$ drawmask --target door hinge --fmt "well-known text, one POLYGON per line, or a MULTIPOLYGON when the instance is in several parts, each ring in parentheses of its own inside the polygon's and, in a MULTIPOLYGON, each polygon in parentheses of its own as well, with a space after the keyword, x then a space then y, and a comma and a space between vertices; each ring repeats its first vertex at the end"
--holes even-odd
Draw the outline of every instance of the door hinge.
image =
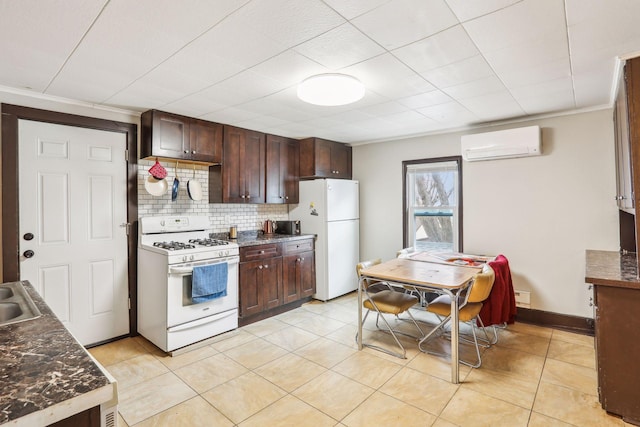
POLYGON ((130 233, 130 223, 121 223, 120 226, 121 228, 125 228, 126 234, 128 237, 130 233))
POLYGON ((127 148, 125 151, 125 161, 127 161, 128 163, 129 159, 129 151, 127 148))
POLYGON ((128 301, 128 309, 131 310, 131 300, 129 296, 128 301))

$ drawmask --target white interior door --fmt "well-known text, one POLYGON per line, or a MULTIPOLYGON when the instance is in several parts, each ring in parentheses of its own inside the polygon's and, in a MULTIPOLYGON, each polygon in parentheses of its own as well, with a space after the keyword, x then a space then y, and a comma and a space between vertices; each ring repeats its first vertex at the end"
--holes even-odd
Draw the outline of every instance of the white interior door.
POLYGON ((119 133, 24 120, 19 120, 19 133, 20 278, 31 282, 59 318, 83 345, 87 345, 129 333, 128 292, 128 257, 126 228, 122 226, 127 220, 126 135, 119 133), (34 237, 29 240, 29 232, 34 237))

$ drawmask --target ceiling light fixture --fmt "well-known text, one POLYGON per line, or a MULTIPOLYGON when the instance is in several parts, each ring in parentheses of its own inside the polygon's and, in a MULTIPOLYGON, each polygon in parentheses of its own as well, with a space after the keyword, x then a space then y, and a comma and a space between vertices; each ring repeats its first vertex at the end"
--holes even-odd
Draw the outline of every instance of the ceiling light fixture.
POLYGON ((297 94, 300 99, 310 104, 325 106, 336 106, 349 104, 359 100, 365 95, 365 87, 357 78, 344 74, 328 73, 313 76, 306 79, 300 83, 297 90, 297 94))

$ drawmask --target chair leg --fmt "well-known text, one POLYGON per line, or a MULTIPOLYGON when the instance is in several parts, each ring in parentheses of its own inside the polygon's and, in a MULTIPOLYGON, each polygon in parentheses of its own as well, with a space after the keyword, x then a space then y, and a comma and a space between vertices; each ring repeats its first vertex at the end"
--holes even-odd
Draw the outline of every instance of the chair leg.
POLYGON ((474 364, 472 364, 463 360, 464 359, 459 359, 459 362, 463 364, 472 368, 476 368, 480 367, 482 362, 476 333, 475 328, 472 324, 472 333, 473 335, 476 352, 477 358, 477 362, 474 364))
MULTIPOLYGON (((422 348, 422 344, 426 342, 450 320, 450 316, 446 316, 436 327, 433 328, 431 332, 430 332, 419 341, 418 346, 421 351, 426 352, 428 352, 426 350, 422 348)), ((438 353, 433 353, 436 354, 438 353)))
MULTIPOLYGON (((375 349, 382 352, 402 359, 406 359, 406 350, 399 340, 396 335, 391 328, 384 316, 382 316, 379 312, 377 313, 376 326, 378 327, 378 321, 381 316, 383 321, 387 326, 388 330, 383 329, 379 328, 382 331, 390 333, 393 338, 398 346, 402 351, 402 353, 397 353, 383 347, 370 344, 362 343, 363 346, 375 349)), ((362 320, 363 325, 371 310, 367 310, 367 312, 362 320)), ((357 344, 358 338, 358 333, 356 333, 355 339, 357 344)))
MULTIPOLYGON (((498 333, 496 328, 495 325, 492 325, 493 331, 493 338, 490 339, 485 326, 480 317, 478 315, 477 319, 480 324, 485 336, 486 337, 481 339, 481 340, 487 343, 487 347, 496 344, 498 340, 498 333)), ((475 322, 473 322, 471 326, 475 327, 475 322)))

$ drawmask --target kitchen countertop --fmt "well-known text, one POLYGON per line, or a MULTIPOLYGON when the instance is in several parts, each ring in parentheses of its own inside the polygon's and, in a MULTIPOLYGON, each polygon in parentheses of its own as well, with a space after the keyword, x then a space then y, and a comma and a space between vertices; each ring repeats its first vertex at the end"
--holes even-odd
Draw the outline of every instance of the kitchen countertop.
POLYGON ((116 382, 106 374, 85 349, 71 334, 54 314, 28 281, 23 281, 22 284, 42 314, 37 318, 7 325, 0 327, 0 380, 2 384, 2 392, 0 396, 0 424, 33 426, 50 424, 117 398, 116 382))
POLYGON ((622 254, 616 251, 608 251, 586 250, 586 265, 585 282, 597 285, 640 289, 640 279, 638 276, 638 265, 635 253, 622 254))
MULTIPOLYGON (((243 247, 259 245, 272 243, 276 243, 313 238, 315 239, 316 235, 314 234, 289 235, 281 234, 272 234, 266 235, 261 232, 251 231, 243 231, 238 233, 238 239, 233 240, 238 243, 239 247, 243 247)), ((222 238, 228 240, 228 233, 223 233, 223 236, 215 236, 218 238, 222 238)))

